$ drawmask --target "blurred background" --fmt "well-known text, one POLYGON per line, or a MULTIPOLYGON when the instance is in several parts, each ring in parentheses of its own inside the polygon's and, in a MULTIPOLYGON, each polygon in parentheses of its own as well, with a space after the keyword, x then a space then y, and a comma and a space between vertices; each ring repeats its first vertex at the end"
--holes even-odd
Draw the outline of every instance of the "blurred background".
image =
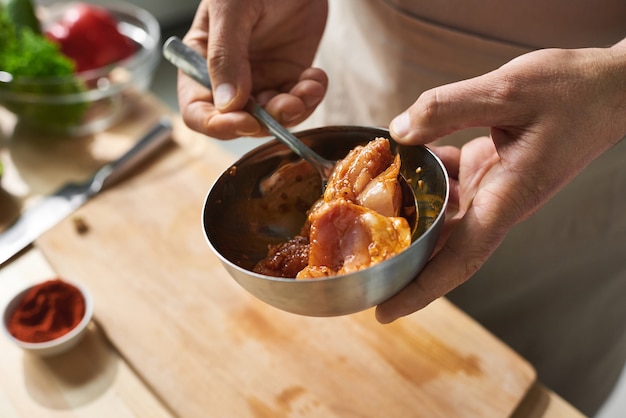
MULTIPOLYGON (((173 35, 183 37, 190 25, 199 1, 195 0, 178 0, 174 2, 167 0, 129 0, 133 3, 148 10, 154 14, 161 24, 162 38, 164 40, 173 35)), ((151 90, 157 97, 174 110, 178 110, 178 104, 176 96, 176 69, 165 60, 161 60, 156 72, 152 85, 151 90)), ((626 417, 626 368, 620 382, 616 388, 613 395, 595 418, 621 418, 626 417)), ((219 141, 222 146, 237 155, 241 155, 250 149, 260 144, 259 139, 247 138, 242 138, 231 141, 219 141)))
MULTIPOLYGON (((162 41, 174 35, 182 38, 189 27, 199 2, 198 0, 179 0, 175 1, 165 0, 129 0, 130 2, 151 12, 157 19, 161 25, 162 37, 162 41)), ((176 97, 176 69, 169 63, 162 59, 155 75, 152 85, 152 92, 173 109, 178 109, 178 105, 176 97)))
POLYGON ((165 0, 129 0, 130 2, 151 12, 159 21, 164 28, 169 27, 175 27, 179 25, 188 24, 196 10, 199 0, 179 0, 175 1, 165 0))

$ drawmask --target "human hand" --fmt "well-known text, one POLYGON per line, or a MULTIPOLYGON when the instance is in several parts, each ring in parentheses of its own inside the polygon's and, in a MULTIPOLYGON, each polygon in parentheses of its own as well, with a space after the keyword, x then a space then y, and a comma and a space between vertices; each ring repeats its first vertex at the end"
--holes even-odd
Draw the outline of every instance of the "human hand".
POLYGON ((178 99, 182 118, 190 128, 216 138, 229 139, 241 136, 258 136, 267 134, 257 120, 247 112, 243 110, 251 95, 276 119, 287 127, 301 122, 309 116, 320 102, 325 94, 328 82, 326 74, 322 70, 310 67, 323 32, 327 15, 327 0, 258 0, 202 0, 190 28, 182 41, 207 58, 214 91, 210 91, 180 72, 178 78, 178 99))
POLYGON ((491 135, 470 141, 460 149, 451 147, 434 148, 448 169, 451 179, 451 209, 436 251, 417 278, 398 294, 377 307, 376 316, 381 323, 387 323, 424 307, 469 279, 495 250, 512 227, 532 214, 594 159, 626 135, 626 40, 609 49, 550 50, 535 51, 517 58, 491 73, 472 79, 440 87, 426 92, 404 113, 392 121, 390 131, 395 140, 404 144, 426 144, 443 135, 466 127, 479 126, 491 127, 491 135))

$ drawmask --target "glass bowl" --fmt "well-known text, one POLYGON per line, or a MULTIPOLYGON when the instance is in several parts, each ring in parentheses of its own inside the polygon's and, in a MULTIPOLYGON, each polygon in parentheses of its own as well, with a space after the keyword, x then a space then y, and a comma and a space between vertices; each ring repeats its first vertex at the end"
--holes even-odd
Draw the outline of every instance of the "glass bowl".
MULTIPOLYGON (((127 112, 132 101, 127 100, 129 95, 140 93, 148 89, 160 59, 160 41, 161 33, 159 24, 154 16, 146 10, 125 2, 88 0, 82 2, 98 5, 105 8, 119 22, 118 28, 121 33, 132 40, 137 46, 137 51, 131 56, 123 60, 107 66, 82 72, 70 77, 39 77, 35 78, 13 77, 10 73, 0 71, 0 104, 17 116, 19 124, 31 130, 47 133, 75 136, 90 134, 107 129, 122 118, 127 112)), ((60 19, 64 12, 77 2, 44 1, 38 3, 37 12, 43 28, 60 19)))

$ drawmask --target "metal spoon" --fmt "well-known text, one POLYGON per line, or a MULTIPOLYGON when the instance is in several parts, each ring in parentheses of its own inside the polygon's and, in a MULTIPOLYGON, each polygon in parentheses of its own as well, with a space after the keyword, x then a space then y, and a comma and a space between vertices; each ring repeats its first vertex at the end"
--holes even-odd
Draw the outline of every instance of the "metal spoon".
MULTIPOLYGON (((287 146, 296 154, 312 165, 320 174, 322 181, 322 186, 324 190, 335 165, 334 161, 327 160, 308 147, 304 143, 285 128, 251 98, 247 106, 248 111, 267 127, 270 133, 287 146)), ((163 46, 163 56, 170 62, 189 76, 207 88, 212 89, 212 85, 208 71, 208 67, 206 59, 185 44, 175 35, 166 40, 163 46)), ((418 215, 418 207, 415 192, 401 174, 399 178, 402 189, 403 199, 402 214, 409 222, 412 231, 416 230, 418 215)))
MULTIPOLYGON (((270 133, 287 146, 296 154, 311 164, 319 172, 324 186, 326 185, 329 177, 335 165, 335 162, 325 159, 308 147, 279 123, 257 103, 251 98, 247 106, 251 114, 266 126, 270 133)), ((210 89, 212 88, 210 77, 208 73, 208 67, 205 58, 186 45, 177 36, 172 36, 163 44, 163 54, 165 58, 189 76, 204 86, 210 89)))

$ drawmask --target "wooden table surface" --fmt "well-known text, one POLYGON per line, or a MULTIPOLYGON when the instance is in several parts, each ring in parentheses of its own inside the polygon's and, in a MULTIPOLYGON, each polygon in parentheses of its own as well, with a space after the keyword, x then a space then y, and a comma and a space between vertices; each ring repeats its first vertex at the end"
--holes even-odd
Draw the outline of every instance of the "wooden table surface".
MULTIPOLYGON (((143 344, 152 340, 133 339, 124 333, 123 326, 114 316, 114 310, 96 306, 96 313, 85 339, 69 352, 55 357, 43 359, 23 352, 4 337, 0 339, 0 417, 64 416, 75 417, 144 417, 197 416, 197 409, 184 407, 196 400, 182 398, 175 390, 185 372, 178 375, 173 371, 154 370, 146 359, 149 350, 165 352, 166 348, 155 344, 141 350, 143 344), (163 382, 168 375, 173 381, 163 382)), ((0 120, 3 133, 0 156, 7 167, 0 195, 0 224, 8 224, 24 207, 28 207, 37 197, 51 192, 68 179, 84 178, 98 165, 119 155, 128 145, 128 138, 136 138, 162 115, 170 113, 166 107, 151 96, 136 97, 135 111, 119 125, 82 143, 79 147, 72 141, 54 145, 54 153, 72 159, 73 164, 39 164, 47 158, 43 154, 39 162, 31 145, 18 143, 10 129, 11 117, 0 109, 0 120), (34 173, 32 167, 45 167, 45 175, 34 173), (75 163, 86 156, 90 157, 89 164, 75 163)), ((59 275, 59 271, 79 271, 75 265, 57 258, 55 236, 67 236, 60 225, 58 231, 46 235, 39 244, 28 248, 12 261, 0 268, 0 307, 4 306, 12 295, 27 285, 59 275)), ((534 382, 526 389, 513 413, 513 417, 582 417, 580 413, 539 382, 534 382)), ((479 329, 470 319, 443 300, 436 305, 436 313, 468 324, 469 328, 479 329)), ((517 361, 514 353, 510 353, 489 335, 479 332, 478 347, 493 347, 508 361, 517 361)), ((206 145, 179 138, 178 145, 192 155, 207 153, 206 145)), ((279 416, 320 416, 304 409, 284 412, 279 416)), ((108 295, 96 282, 91 282, 102 302, 108 295)), ((281 316, 251 302, 258 314, 281 316)), ((277 416, 270 411, 257 408, 251 416, 277 416)), ((202 354, 190 348, 190 364, 202 354)), ((456 331, 462 338, 464 330, 456 331)), ((520 358, 522 373, 525 367, 520 358)), ((170 320, 176 321, 175 313, 170 320)), ((367 321, 363 316, 358 321, 367 321)), ((467 394, 473 389, 468 386, 467 394)))

